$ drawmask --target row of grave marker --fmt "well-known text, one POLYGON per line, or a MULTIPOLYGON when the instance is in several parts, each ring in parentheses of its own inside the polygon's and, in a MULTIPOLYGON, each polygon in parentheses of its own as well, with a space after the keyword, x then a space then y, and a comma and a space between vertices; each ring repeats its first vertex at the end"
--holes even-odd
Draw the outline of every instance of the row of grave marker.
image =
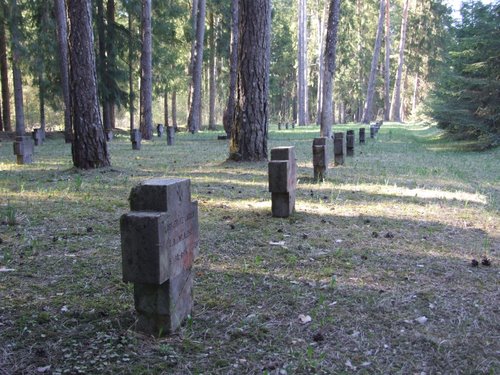
MULTIPOLYGON (((130 212, 122 216, 120 220, 123 282, 134 282, 134 303, 138 319, 136 327, 138 331, 157 336, 170 334, 177 330, 191 313, 193 306, 193 262, 199 251, 198 203, 191 201, 190 179, 150 179, 133 188, 130 195, 130 212)), ((277 217, 287 217, 294 212, 297 181, 297 167, 294 146, 272 148, 271 159, 268 165, 269 187, 272 197, 272 216, 277 217)), ((326 148, 327 138, 316 138, 313 142, 313 157, 315 166, 325 168, 314 171, 319 175, 325 174, 328 163, 326 148)), ((349 131, 346 137, 337 132, 334 142, 343 152, 354 146, 354 131, 349 131)), ((365 128, 360 128, 360 142, 363 143, 365 128)))

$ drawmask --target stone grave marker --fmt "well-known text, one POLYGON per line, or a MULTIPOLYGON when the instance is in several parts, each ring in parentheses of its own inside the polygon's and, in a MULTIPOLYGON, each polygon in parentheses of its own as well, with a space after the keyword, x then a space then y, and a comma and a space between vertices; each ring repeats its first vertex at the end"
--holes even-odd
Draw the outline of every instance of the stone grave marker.
POLYGON ((359 143, 361 144, 365 144, 365 129, 364 127, 359 129, 359 143))
POLYGON ((354 152, 355 138, 354 130, 347 130, 346 135, 346 155, 350 157, 352 157, 354 156, 354 152))
POLYGON ((164 125, 162 124, 157 124, 157 135, 160 139, 163 135, 164 131, 164 125))
POLYGON ((139 129, 134 129, 130 131, 132 146, 133 151, 134 150, 140 150, 141 148, 141 144, 142 136, 139 129))
POLYGON ((375 125, 370 125, 370 138, 374 139, 376 135, 376 132, 375 125))
POLYGON ((335 132, 334 135, 334 164, 337 165, 344 165, 345 161, 345 157, 347 152, 346 147, 346 138, 344 133, 342 132, 335 132))
POLYGON ((193 279, 193 260, 198 255, 199 243, 198 204, 191 201, 190 179, 150 179, 133 188, 130 195, 130 212, 122 216, 120 220, 123 281, 134 283, 134 301, 138 317, 137 330, 157 336, 175 332, 192 311, 193 303, 192 291, 193 279))
POLYGON ((167 129, 167 145, 174 145, 175 141, 175 128, 172 126, 168 126, 167 129))
POLYGON ((272 213, 273 217, 288 217, 294 212, 295 206, 296 174, 296 169, 295 148, 292 146, 288 147, 279 147, 271 149, 271 160, 268 165, 269 185, 269 190, 272 194, 272 213))
POLYGON ((327 151, 328 138, 324 137, 319 138, 315 138, 313 141, 312 152, 313 150, 313 157, 314 179, 316 181, 321 181, 325 179, 327 174, 329 160, 329 156, 327 151))
POLYGON ((14 155, 16 155, 17 160, 17 164, 21 165, 24 164, 30 164, 33 162, 34 144, 32 138, 28 136, 16 136, 15 140, 13 144, 14 155))
POLYGON ((34 142, 34 146, 38 146, 42 144, 43 142, 43 137, 41 128, 34 128, 32 133, 32 137, 34 142))

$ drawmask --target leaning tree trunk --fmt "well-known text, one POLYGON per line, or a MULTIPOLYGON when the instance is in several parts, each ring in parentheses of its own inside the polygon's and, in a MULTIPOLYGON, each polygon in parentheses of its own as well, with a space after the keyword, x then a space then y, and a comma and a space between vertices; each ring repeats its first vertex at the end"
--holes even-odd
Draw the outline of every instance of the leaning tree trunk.
POLYGON ((152 37, 151 14, 151 0, 142 0, 142 16, 141 23, 142 43, 141 66, 140 108, 140 127, 142 138, 146 140, 151 140, 153 135, 152 114, 152 37))
POLYGON ((72 148, 73 162, 75 167, 85 169, 104 167, 110 165, 107 146, 100 115, 95 64, 94 43, 92 29, 92 15, 89 1, 83 0, 67 0, 70 29, 69 40, 71 111, 71 116, 74 133, 72 148))
POLYGON ((390 117, 391 121, 401 122, 402 114, 401 116, 402 104, 401 96, 402 92, 401 88, 402 84, 402 77, 404 62, 404 50, 406 42, 407 25, 408 15, 409 0, 405 0, 404 5, 402 21, 401 28, 401 33, 399 47, 398 67, 394 86, 391 106, 390 117))
POLYGON ((66 9, 64 0, 54 0, 54 3, 57 28, 57 35, 59 55, 59 67, 61 79, 61 86, 63 95, 64 109, 64 134, 66 143, 70 143, 72 139, 72 134, 70 112, 71 114, 70 105, 70 101, 68 69, 68 47, 67 42, 68 38, 67 36, 66 9))
POLYGON ((10 103, 9 76, 8 70, 7 53, 7 47, 5 29, 5 19, 6 21, 5 7, 2 5, 0 5, 0 12, 2 12, 2 16, 0 21, 0 68, 1 72, 2 94, 2 111, 4 130, 8 132, 12 131, 10 103))
POLYGON ((239 0, 232 0, 231 7, 231 12, 232 16, 231 23, 231 40, 230 71, 229 96, 228 97, 227 106, 223 117, 224 129, 229 137, 230 135, 233 122, 235 105, 235 96, 237 76, 238 53, 239 33, 238 25, 239 9, 239 0))
POLYGON ((209 15, 210 29, 210 33, 209 40, 210 48, 209 71, 209 130, 216 130, 215 110, 216 94, 216 71, 215 54, 216 44, 215 25, 214 14, 212 10, 209 15))
POLYGON ((199 0, 198 7, 196 34, 196 42, 192 75, 192 87, 190 95, 190 104, 188 120, 188 128, 191 133, 197 132, 201 127, 201 121, 202 109, 201 96, 203 57, 205 25, 205 18, 206 0, 199 0))
POLYGON ((235 117, 231 135, 230 156, 233 160, 254 161, 266 160, 268 155, 267 148, 267 143, 269 108, 268 98, 269 90, 270 44, 271 14, 271 0, 240 0, 239 32, 240 38, 238 56, 238 78, 237 101, 235 111, 235 117))
POLYGON ((386 0, 385 21, 385 52, 384 75, 384 121, 390 121, 390 64, 391 42, 390 17, 390 0, 386 0))
POLYGON ((336 65, 336 53, 338 29, 340 14, 340 0, 331 0, 330 5, 325 51, 325 69, 324 69, 322 109, 321 118, 321 129, 320 133, 322 137, 331 138, 332 126, 334 113, 333 108, 333 88, 336 65))
POLYGON ((373 99, 375 90, 376 74, 378 67, 379 58, 382 40, 382 36, 384 23, 384 0, 380 0, 380 7, 378 25, 376 35, 374 50, 371 66, 371 69, 369 78, 366 99, 365 104, 364 117, 363 115, 362 123, 368 124, 372 120, 373 99))
POLYGON ((13 73, 14 95, 16 118, 16 136, 25 136, 24 110, 23 99, 23 95, 22 76, 20 68, 21 60, 20 33, 19 28, 20 14, 18 14, 17 4, 17 0, 11 0, 11 30, 12 52, 12 65, 13 73))

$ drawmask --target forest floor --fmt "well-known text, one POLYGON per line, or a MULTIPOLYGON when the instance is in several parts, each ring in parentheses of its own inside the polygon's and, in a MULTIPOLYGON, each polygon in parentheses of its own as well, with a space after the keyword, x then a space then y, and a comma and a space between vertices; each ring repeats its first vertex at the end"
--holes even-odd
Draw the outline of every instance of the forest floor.
POLYGON ((176 145, 167 148, 165 138, 143 143, 141 151, 133 151, 127 134, 120 134, 109 144, 113 167, 89 171, 72 170, 70 146, 57 137, 36 148, 33 165, 16 166, 11 141, 0 141, 0 374, 375 374, 499 374, 500 366, 500 149, 478 152, 467 151, 467 144, 445 141, 437 130, 421 126, 384 124, 377 139, 356 147, 355 157, 347 159, 346 166, 331 168, 326 182, 312 183, 311 144, 318 131, 317 126, 270 133, 270 147, 295 145, 298 162, 297 212, 288 219, 271 218, 266 163, 235 163, 226 161, 228 145, 211 132, 177 134, 176 145), (133 285, 122 283, 119 218, 127 211, 130 188, 151 177, 191 178, 192 197, 199 202, 200 254, 195 263, 194 312, 177 334, 157 340, 134 331, 133 285))

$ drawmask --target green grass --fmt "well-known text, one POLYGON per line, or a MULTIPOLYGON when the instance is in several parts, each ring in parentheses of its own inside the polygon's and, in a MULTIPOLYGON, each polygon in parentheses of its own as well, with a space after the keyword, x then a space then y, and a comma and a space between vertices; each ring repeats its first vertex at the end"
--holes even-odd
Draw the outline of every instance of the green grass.
MULTIPOLYGON (((51 366, 47 373, 210 374, 287 374, 499 373, 500 359, 498 340, 500 287, 498 282, 500 242, 500 149, 471 153, 469 144, 446 141, 436 129, 415 125, 385 124, 376 140, 369 139, 343 167, 330 168, 325 183, 312 183, 311 146, 319 128, 310 127, 278 132, 274 127, 270 133, 269 147, 296 145, 298 168, 297 212, 289 219, 271 218, 266 163, 236 163, 226 161, 228 146, 213 133, 178 134, 175 147, 167 147, 165 138, 143 143, 142 151, 132 151, 127 134, 118 134, 110 145, 112 168, 91 171, 72 170, 70 147, 56 137, 37 147, 33 165, 16 166, 10 141, 0 142, 0 270, 0 290, 0 374, 36 373, 38 368, 51 366), (122 282, 119 217, 128 211, 128 196, 133 185, 152 177, 192 178, 192 198, 199 201, 200 255, 195 264, 195 306, 191 320, 176 334, 159 340, 134 332, 133 287, 122 282), (488 256, 492 266, 471 267, 470 261, 488 256), (312 316, 312 323, 301 325, 299 314, 312 316), (429 320, 423 325, 415 320, 424 315, 429 320), (284 246, 269 245, 284 240, 284 246)), ((338 129, 359 128, 352 124, 338 129)))

